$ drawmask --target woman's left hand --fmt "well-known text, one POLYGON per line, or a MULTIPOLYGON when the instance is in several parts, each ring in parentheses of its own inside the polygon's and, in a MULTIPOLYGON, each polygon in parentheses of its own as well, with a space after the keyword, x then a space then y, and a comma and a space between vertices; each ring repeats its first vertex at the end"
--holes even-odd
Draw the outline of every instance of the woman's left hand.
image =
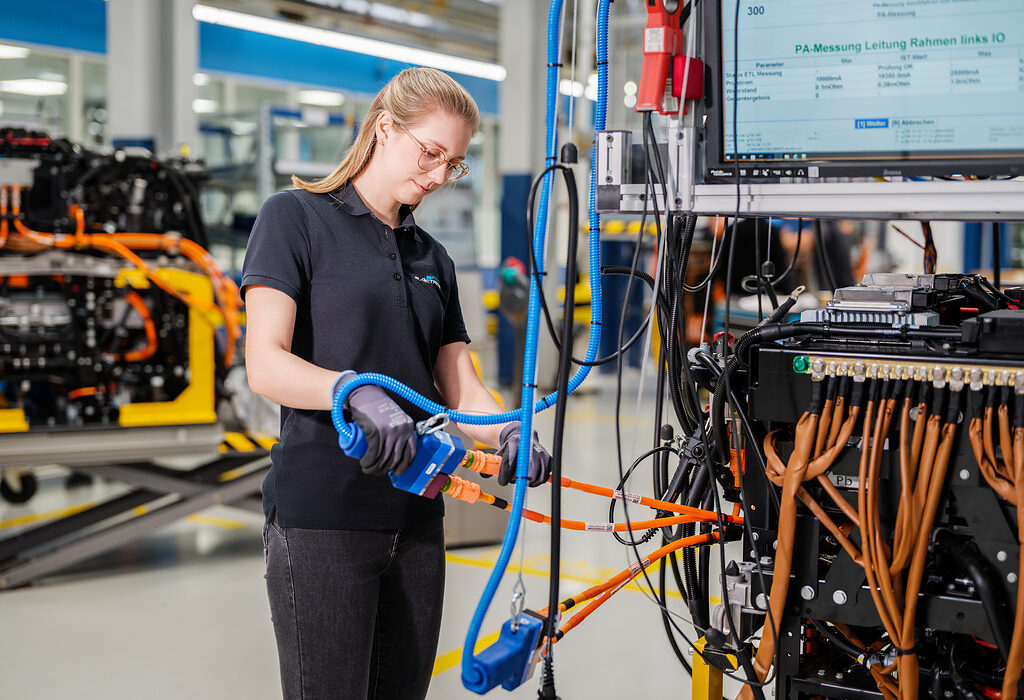
MULTIPOLYGON (((514 479, 518 457, 520 437, 520 421, 513 421, 504 426, 500 434, 500 447, 498 453, 502 456, 502 461, 498 476, 498 483, 505 486, 514 479)), ((528 480, 529 486, 536 487, 548 481, 551 470, 551 456, 540 443, 537 432, 533 431, 532 447, 529 460, 528 480)))

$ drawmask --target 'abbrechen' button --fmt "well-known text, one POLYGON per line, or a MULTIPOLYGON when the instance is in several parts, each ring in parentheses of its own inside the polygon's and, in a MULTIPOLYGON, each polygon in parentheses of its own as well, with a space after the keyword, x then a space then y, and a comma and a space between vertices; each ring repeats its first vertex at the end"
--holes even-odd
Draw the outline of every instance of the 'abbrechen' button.
POLYGON ((400 281, 402 279, 400 274, 396 273, 393 276, 396 281, 400 281))

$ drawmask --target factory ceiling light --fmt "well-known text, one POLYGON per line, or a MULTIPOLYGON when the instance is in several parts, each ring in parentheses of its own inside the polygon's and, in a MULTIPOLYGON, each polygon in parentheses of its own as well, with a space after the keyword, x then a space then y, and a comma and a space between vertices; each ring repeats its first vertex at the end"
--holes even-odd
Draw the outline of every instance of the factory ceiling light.
POLYGON ((344 102, 345 96, 339 92, 313 89, 298 91, 298 101, 302 104, 326 107, 340 107, 344 102))
POLYGON ((18 59, 27 57, 31 51, 28 48, 4 44, 0 44, 0 59, 18 59))
POLYGON ((56 96, 65 94, 67 90, 67 83, 60 81, 29 78, 0 81, 0 92, 36 96, 56 96))
POLYGON ((434 68, 501 82, 506 76, 506 69, 500 65, 401 45, 283 21, 198 4, 193 7, 193 16, 197 21, 223 25, 255 32, 339 49, 434 68))

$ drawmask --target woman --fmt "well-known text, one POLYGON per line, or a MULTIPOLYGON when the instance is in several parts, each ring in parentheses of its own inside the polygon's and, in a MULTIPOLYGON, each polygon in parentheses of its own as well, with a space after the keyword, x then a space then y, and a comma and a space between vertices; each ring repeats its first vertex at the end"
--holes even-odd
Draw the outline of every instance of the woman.
MULTIPOLYGON (((470 359, 453 264, 443 247, 416 225, 411 212, 424 196, 469 171, 463 159, 480 117, 470 94, 441 71, 414 67, 398 74, 377 94, 349 152, 331 175, 312 184, 293 177, 296 187, 267 199, 252 230, 241 280, 247 306, 246 363, 251 389, 282 405, 281 440, 272 452, 272 467, 264 483, 266 579, 278 647, 283 689, 286 698, 423 698, 427 691, 437 645, 444 582, 443 503, 394 489, 385 474, 406 468, 415 454, 414 422, 428 417, 424 411, 371 385, 351 392, 346 407, 367 434, 369 448, 358 462, 341 453, 329 413, 335 391, 348 370, 391 375, 430 399, 462 411, 494 413, 501 409, 475 375, 470 359)), ((499 482, 507 483, 514 474, 520 424, 460 427, 473 439, 500 447, 503 461, 499 482)), ((535 438, 530 463, 530 485, 547 481, 550 458, 535 438)))

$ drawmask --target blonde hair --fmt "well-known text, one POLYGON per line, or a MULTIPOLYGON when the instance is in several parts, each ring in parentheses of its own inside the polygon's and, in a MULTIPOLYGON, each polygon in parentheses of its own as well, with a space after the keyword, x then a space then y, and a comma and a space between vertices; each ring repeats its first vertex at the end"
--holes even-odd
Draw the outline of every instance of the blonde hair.
POLYGON ((353 143, 335 170, 321 180, 309 182, 292 175, 292 182, 297 187, 315 193, 325 193, 333 191, 346 184, 363 170, 370 161, 376 142, 376 122, 381 113, 389 112, 399 124, 412 123, 429 112, 438 109, 461 119, 475 132, 479 125, 479 112, 476 103, 467 91, 447 74, 432 68, 417 67, 404 69, 390 80, 376 95, 353 143))

